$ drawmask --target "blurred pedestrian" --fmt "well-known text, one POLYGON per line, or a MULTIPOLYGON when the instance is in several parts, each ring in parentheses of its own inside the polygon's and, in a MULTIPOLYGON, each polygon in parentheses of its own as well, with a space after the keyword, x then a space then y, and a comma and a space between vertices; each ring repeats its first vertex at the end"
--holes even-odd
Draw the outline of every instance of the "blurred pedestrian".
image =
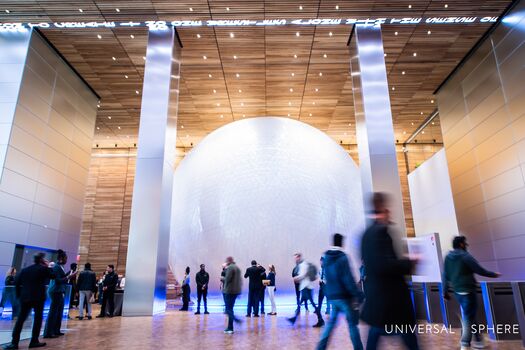
POLYGON ((241 272, 235 263, 233 257, 227 257, 226 262, 227 266, 225 271, 224 286, 223 290, 224 292, 224 297, 226 305, 226 312, 228 316, 228 322, 227 327, 224 331, 224 333, 229 334, 234 334, 233 322, 239 323, 242 321, 234 316, 234 308, 235 302, 242 289, 242 283, 241 272))

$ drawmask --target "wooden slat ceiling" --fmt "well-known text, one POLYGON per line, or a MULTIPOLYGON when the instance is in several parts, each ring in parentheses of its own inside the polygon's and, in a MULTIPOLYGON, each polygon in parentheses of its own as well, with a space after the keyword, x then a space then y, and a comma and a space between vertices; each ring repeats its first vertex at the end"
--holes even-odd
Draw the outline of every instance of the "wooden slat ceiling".
MULTIPOLYGON (((180 86, 178 146, 190 147, 198 143, 207 134, 221 126, 238 119, 268 115, 295 118, 319 128, 338 142, 355 144, 355 131, 352 86, 349 76, 349 56, 346 44, 351 30, 350 25, 308 27, 300 26, 223 28, 202 27, 178 29, 184 48, 182 54, 182 78, 180 86)), ((92 1, 19 0, 0 2, 0 22, 15 21, 69 21, 209 19, 334 18, 463 16, 499 16, 511 0, 463 0, 459 1, 427 0, 340 1, 332 0, 250 0, 236 1, 214 0, 174 1, 166 0, 114 1, 92 1)), ((97 92, 101 98, 94 143, 102 147, 133 146, 137 139, 147 36, 146 28, 44 30, 44 34, 97 92)), ((432 93, 482 35, 491 25, 478 23, 466 25, 383 25, 383 35, 396 139, 403 142, 437 106, 432 93)), ((416 138, 420 142, 442 142, 438 119, 416 138)))

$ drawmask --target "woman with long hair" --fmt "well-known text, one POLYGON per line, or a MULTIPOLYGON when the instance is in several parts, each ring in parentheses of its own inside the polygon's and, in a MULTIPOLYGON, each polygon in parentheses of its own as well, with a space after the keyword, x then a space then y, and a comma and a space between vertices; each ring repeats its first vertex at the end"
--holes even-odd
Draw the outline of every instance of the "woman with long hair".
POLYGON ((271 311, 268 315, 277 315, 276 311, 275 294, 276 287, 275 283, 275 279, 276 273, 275 267, 272 263, 269 266, 269 273, 267 274, 267 278, 266 283, 272 310, 271 311))
POLYGON ((15 287, 7 288, 5 287, 15 286, 16 267, 12 267, 8 269, 5 280, 5 286, 2 291, 2 295, 0 303, 0 307, 3 311, 6 301, 10 302, 12 309, 12 317, 14 318, 18 316, 18 301, 16 297, 15 287))
POLYGON ((191 289, 190 288, 190 267, 186 267, 184 278, 182 282, 182 299, 183 305, 180 311, 188 311, 190 296, 191 289))

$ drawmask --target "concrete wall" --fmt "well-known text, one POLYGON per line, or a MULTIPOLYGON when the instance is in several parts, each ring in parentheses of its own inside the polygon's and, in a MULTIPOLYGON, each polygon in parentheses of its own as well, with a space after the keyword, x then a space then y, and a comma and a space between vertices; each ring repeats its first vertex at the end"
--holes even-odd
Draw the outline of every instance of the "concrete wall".
MULTIPOLYGON (((8 268, 12 260, 15 244, 19 244, 54 249, 62 248, 68 252, 72 261, 76 258, 79 242, 84 198, 90 159, 91 145, 95 123, 97 98, 57 54, 37 33, 33 31, 23 70, 22 83, 18 94, 15 113, 11 128, 0 187, 0 276, 8 268)), ((9 46, 3 46, 0 51, 9 50, 9 46)))
POLYGON ((525 32, 525 1, 521 1, 466 61, 438 93, 439 110, 459 230, 469 238, 471 251, 488 269, 499 270, 503 273, 503 280, 523 280, 525 276, 525 230, 525 124, 525 32))
POLYGON ((408 180, 415 232, 416 237, 430 234, 435 232, 439 232, 443 257, 452 247, 452 240, 454 236, 458 235, 458 230, 453 199, 450 182, 445 151, 443 148, 422 164, 408 175, 408 180))

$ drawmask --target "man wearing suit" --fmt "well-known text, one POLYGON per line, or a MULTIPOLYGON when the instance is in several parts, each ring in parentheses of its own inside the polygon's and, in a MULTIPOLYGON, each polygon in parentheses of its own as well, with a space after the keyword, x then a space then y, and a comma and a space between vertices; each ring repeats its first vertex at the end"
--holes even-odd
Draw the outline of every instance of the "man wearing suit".
POLYGON ((76 277, 77 272, 71 273, 67 277, 63 266, 67 263, 67 255, 63 250, 59 249, 57 253, 57 262, 52 269, 52 279, 50 283, 48 291, 51 301, 50 307, 44 331, 44 338, 55 338, 65 334, 60 331, 64 307, 64 298, 69 280, 76 277))
POLYGON ((257 262, 254 260, 251 261, 251 267, 247 268, 244 278, 249 278, 249 289, 248 302, 247 313, 246 317, 250 317, 253 309, 253 317, 259 317, 259 301, 261 290, 263 287, 262 281, 265 270, 264 268, 257 266, 257 262))
POLYGON ((109 317, 113 317, 114 309, 114 296, 116 287, 118 283, 118 275, 114 271, 114 265, 108 265, 106 271, 107 272, 102 283, 103 287, 103 294, 101 312, 96 318, 101 318, 106 317, 106 307, 109 303, 109 317))
POLYGON ((47 343, 41 343, 38 338, 40 333, 42 323, 44 303, 46 298, 46 283, 52 274, 48 267, 48 263, 45 259, 45 253, 39 253, 34 256, 34 264, 21 270, 21 272, 16 276, 15 283, 16 294, 20 301, 21 307, 19 315, 13 330, 11 343, 3 349, 18 349, 18 345, 23 325, 32 309, 34 310, 34 317, 32 331, 32 337, 29 346, 31 348, 43 347, 47 343))

